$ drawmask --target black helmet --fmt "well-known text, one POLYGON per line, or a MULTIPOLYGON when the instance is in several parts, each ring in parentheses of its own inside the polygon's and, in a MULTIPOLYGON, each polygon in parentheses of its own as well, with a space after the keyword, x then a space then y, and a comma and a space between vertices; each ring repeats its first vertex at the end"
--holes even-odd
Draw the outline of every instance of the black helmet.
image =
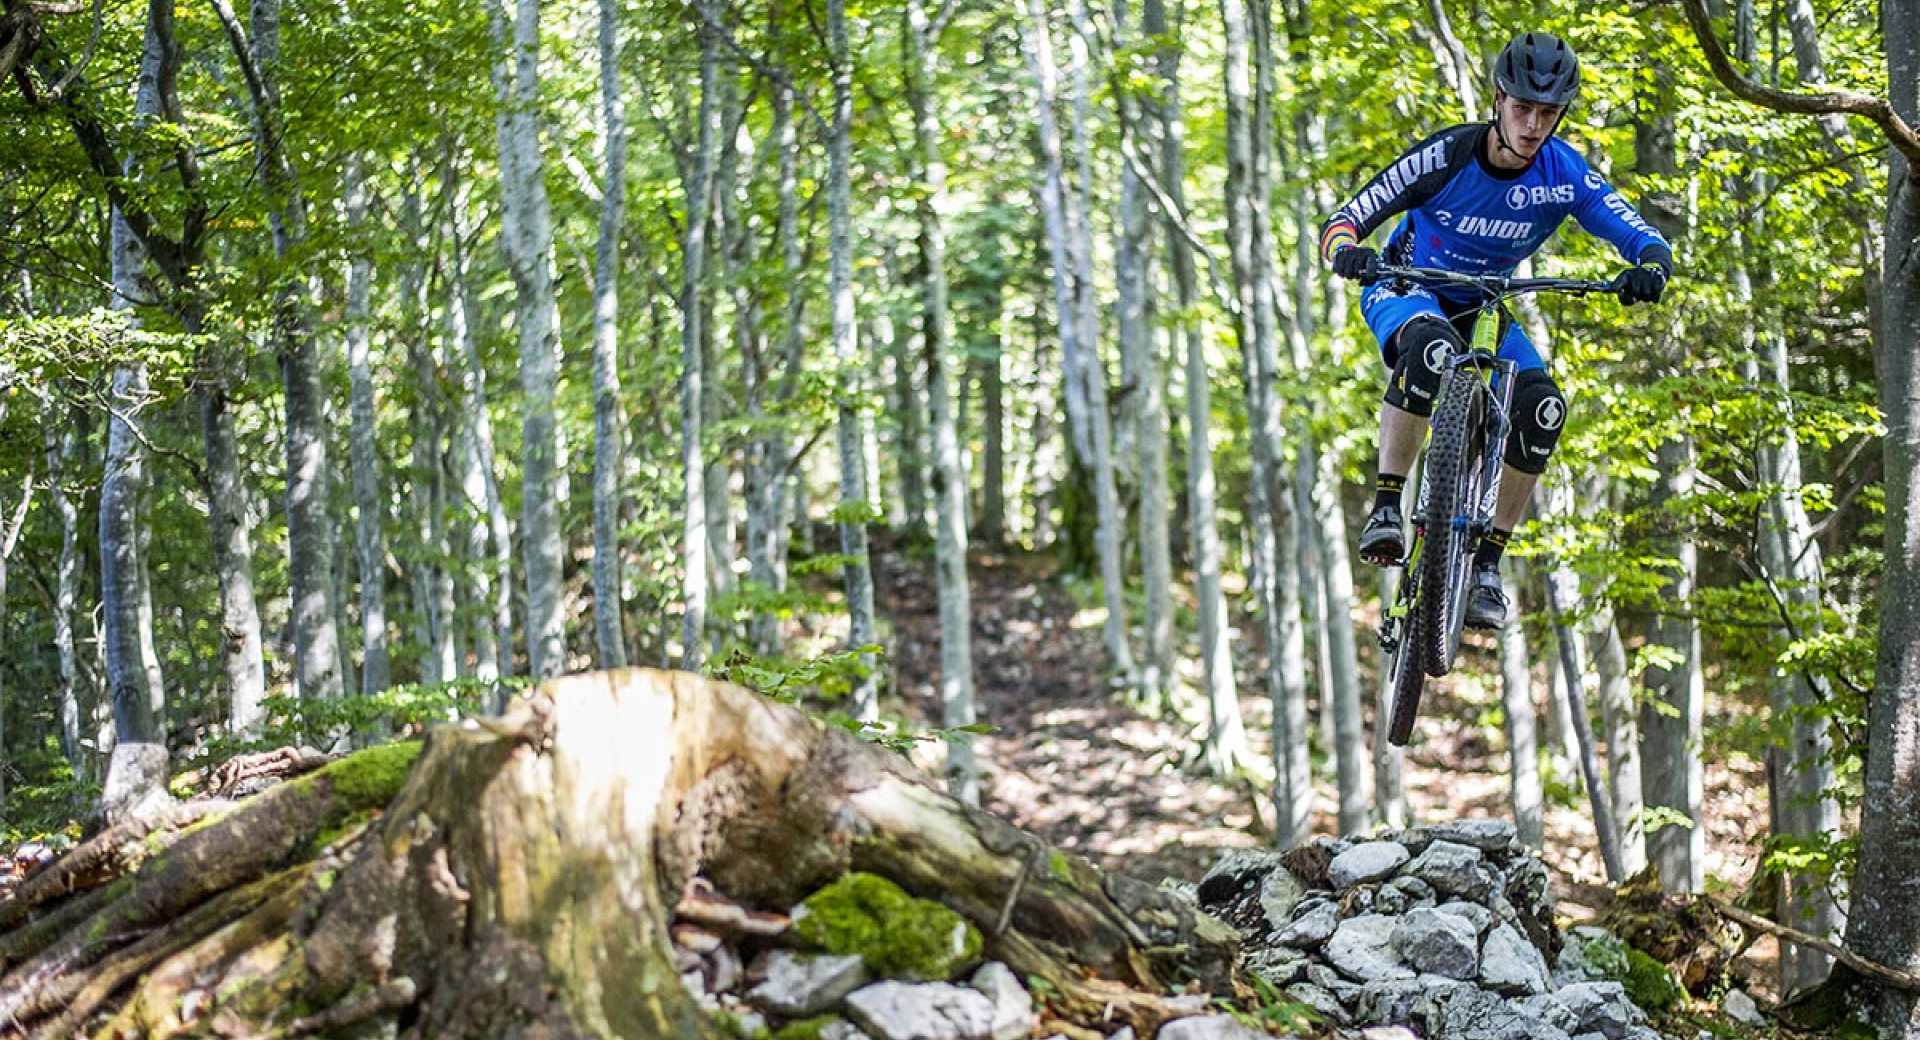
POLYGON ((1538 32, 1527 32, 1509 42, 1496 60, 1494 67, 1496 85, 1507 95, 1527 101, 1558 106, 1568 105, 1577 93, 1580 79, 1578 60, 1571 48, 1556 36, 1538 32))

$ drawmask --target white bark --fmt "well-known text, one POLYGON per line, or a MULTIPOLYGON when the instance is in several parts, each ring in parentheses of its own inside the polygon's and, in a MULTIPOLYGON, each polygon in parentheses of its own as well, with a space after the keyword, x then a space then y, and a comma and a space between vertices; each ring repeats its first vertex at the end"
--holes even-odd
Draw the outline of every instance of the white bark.
POLYGON ((599 51, 603 137, 603 184, 594 288, 592 384, 595 422, 593 496, 595 630, 599 664, 603 669, 627 666, 622 611, 624 591, 619 533, 621 513, 620 476, 625 460, 618 358, 619 330, 618 283, 620 260, 620 238, 626 183, 626 120, 619 65, 619 7, 616 0, 599 0, 599 51))
POLYGON ((681 668, 697 672, 704 668, 710 576, 708 570, 707 470, 704 447, 706 357, 704 345, 704 288, 712 196, 720 142, 718 43, 712 31, 703 29, 696 153, 684 187, 686 200, 683 233, 681 424, 682 429, 683 522, 681 543, 683 616, 681 668))
MULTIPOLYGON (((1385 724, 1376 724, 1373 744, 1374 806, 1380 823, 1389 827, 1405 827, 1410 821, 1410 812, 1404 789, 1404 750, 1383 739, 1385 724)), ((1378 693, 1375 706, 1375 719, 1388 719, 1393 692, 1391 679, 1392 657, 1382 649, 1378 656, 1378 693)), ((1382 568, 1379 572, 1380 604, 1389 605, 1395 601, 1399 572, 1398 568, 1382 568)), ((1409 486, 1418 487, 1417 474, 1409 474, 1409 486)))
MULTIPOLYGON (((827 0, 828 41, 832 66, 833 106, 828 138, 829 171, 828 175, 831 326, 839 392, 837 434, 840 475, 839 524, 842 552, 848 558, 843 572, 849 619, 848 647, 857 649, 874 644, 875 623, 866 518, 870 506, 861 404, 864 399, 852 280, 853 255, 850 181, 853 59, 848 41, 845 0, 827 0)), ((867 722, 878 719, 878 680, 873 654, 861 654, 862 671, 852 690, 852 711, 855 717, 867 722)))
MULTIPOLYGON (((1208 768, 1218 776, 1231 776, 1250 760, 1229 645, 1229 620, 1221 581, 1222 553, 1217 520, 1217 490, 1211 445, 1211 377, 1207 357, 1211 338, 1207 324, 1194 315, 1199 295, 1192 247, 1181 234, 1169 231, 1167 239, 1184 353, 1188 431, 1188 528, 1198 620, 1198 643, 1203 669, 1203 691, 1208 708, 1208 727, 1204 745, 1208 768)), ((1159 72, 1164 82, 1159 114, 1162 128, 1161 172, 1163 185, 1173 203, 1184 210, 1184 122, 1178 94, 1180 48, 1170 46, 1161 51, 1159 72)), ((1162 0, 1144 0, 1143 31, 1156 37, 1166 31, 1162 0)))
POLYGON ((459 480, 468 516, 465 547, 472 561, 470 605, 475 608, 472 632, 475 677, 489 682, 513 675, 515 642, 512 607, 511 525, 498 484, 486 376, 475 333, 478 321, 468 283, 468 258, 465 248, 468 191, 464 182, 454 183, 452 161, 445 172, 450 198, 446 206, 452 263, 449 278, 452 301, 446 309, 447 336, 458 356, 462 422, 460 427, 459 480))
MULTIPOLYGON (((353 490, 357 511, 356 544, 359 575, 362 640, 361 689, 364 694, 378 693, 390 684, 386 628, 384 506, 380 480, 369 322, 372 265, 364 250, 356 247, 348 265, 346 284, 346 337, 350 398, 350 454, 353 490)), ((367 203, 361 156, 349 156, 345 173, 344 202, 349 233, 363 226, 367 203)))
MULTIPOLYGON (((5 660, 7 651, 6 638, 8 563, 16 548, 32 505, 35 484, 33 471, 30 464, 20 491, 19 500, 11 518, 0 516, 0 660, 5 660)), ((5 748, 4 712, 0 712, 0 750, 5 748)), ((4 804, 6 789, 4 772, 0 770, 0 804, 4 804)), ((4 689, 0 687, 0 706, 7 702, 4 689)), ((0 418, 4 418, 4 408, 0 408, 0 418)))
POLYGON ((1073 111, 1073 146, 1079 174, 1078 184, 1064 191, 1067 238, 1072 251, 1079 336, 1074 343, 1079 356, 1069 362, 1080 368, 1093 454, 1089 459, 1098 513, 1097 545, 1106 613, 1102 634, 1111 666, 1125 688, 1137 686, 1136 666, 1129 645, 1123 548, 1123 517, 1116 484, 1114 448, 1108 400, 1108 371, 1100 347, 1099 301, 1094 271, 1091 201, 1093 177, 1088 121, 1091 92, 1086 40, 1091 34, 1085 0, 1072 0, 1076 31, 1070 38, 1073 60, 1070 70, 1073 111))
MULTIPOLYGON (((1126 402, 1132 418, 1137 455, 1139 500, 1138 533, 1141 559, 1145 633, 1140 675, 1142 695, 1158 702, 1170 686, 1174 662, 1174 624, 1172 592, 1165 383, 1157 336, 1149 319, 1151 304, 1152 225, 1147 194, 1132 163, 1122 163, 1118 221, 1121 231, 1115 258, 1123 381, 1131 390, 1126 402)), ((1144 116, 1124 92, 1118 98, 1124 147, 1143 152, 1132 139, 1144 116)), ((1125 0, 1115 2, 1116 47, 1126 47, 1131 37, 1125 0)))
MULTIPOLYGON (((110 410, 98 515, 98 542, 101 561, 101 605, 107 693, 112 705, 115 738, 101 797, 102 812, 109 824, 137 816, 165 800, 168 756, 163 719, 154 708, 163 691, 151 689, 152 677, 142 656, 142 642, 151 642, 150 618, 143 616, 141 597, 146 562, 142 555, 140 497, 145 481, 146 448, 132 426, 148 396, 146 366, 137 362, 113 370, 108 401, 110 410)), ((172 0, 151 0, 135 103, 136 119, 147 122, 161 118, 161 79, 172 47, 172 0)), ((117 206, 111 213, 112 310, 127 313, 144 299, 139 282, 145 256, 117 206)), ((138 176, 139 166, 130 156, 125 163, 127 176, 138 176)))
MULTIPOLYGON (((770 372, 761 373, 748 400, 749 414, 760 431, 753 444, 749 472, 748 550, 751 580, 764 591, 780 592, 786 589, 785 553, 788 542, 787 495, 790 437, 775 424, 765 422, 769 408, 784 409, 797 390, 805 343, 803 272, 803 255, 798 228, 798 171, 800 147, 791 91, 776 85, 772 100, 772 126, 769 135, 779 150, 777 230, 786 295, 784 345, 777 378, 770 372)), ((772 611, 757 612, 752 623, 752 637, 758 654, 772 654, 778 646, 778 616, 772 611)))
POLYGON ((516 0, 511 14, 502 0, 487 0, 496 54, 493 73, 498 109, 496 125, 501 171, 502 241, 516 289, 520 381, 523 395, 522 538, 526 577, 529 672, 536 678, 548 678, 567 670, 561 594, 564 548, 559 506, 568 498, 562 460, 564 451, 554 405, 560 367, 550 208, 542 173, 539 106, 540 0, 516 0))
MULTIPOLYGON (((921 189, 916 209, 923 266, 922 323, 927 363, 927 387, 933 422, 936 545, 941 633, 941 683, 942 724, 950 729, 974 724, 975 712, 965 510, 967 482, 950 389, 949 322, 944 230, 941 214, 947 204, 946 164, 938 135, 941 124, 935 81, 938 53, 925 0, 907 0, 906 17, 910 52, 907 63, 909 105, 912 110, 921 189)), ((977 766, 970 733, 955 733, 947 739, 946 783, 950 794, 965 804, 978 806, 980 796, 977 766)))
POLYGON ((1537 719, 1531 684, 1531 671, 1525 627, 1515 619, 1499 635, 1502 679, 1502 702, 1510 772, 1509 792, 1511 808, 1520 840, 1529 847, 1538 850, 1544 848, 1544 795, 1538 769, 1537 719))
POLYGON ((1617 621, 1609 608, 1602 608, 1591 618, 1589 643, 1599 683, 1597 694, 1608 753, 1608 791, 1620 832, 1622 869, 1631 877, 1646 866, 1646 839, 1642 820, 1644 807, 1637 714, 1627 658, 1617 621))
POLYGON ((87 678, 77 655, 74 619, 78 604, 80 569, 80 509, 71 488, 78 476, 81 437, 76 429, 77 417, 62 416, 46 427, 50 496, 61 532, 61 546, 56 565, 53 629, 60 679, 58 710, 61 747, 76 779, 87 781, 93 777, 94 755, 83 747, 83 706, 93 702, 92 691, 85 688, 87 678))

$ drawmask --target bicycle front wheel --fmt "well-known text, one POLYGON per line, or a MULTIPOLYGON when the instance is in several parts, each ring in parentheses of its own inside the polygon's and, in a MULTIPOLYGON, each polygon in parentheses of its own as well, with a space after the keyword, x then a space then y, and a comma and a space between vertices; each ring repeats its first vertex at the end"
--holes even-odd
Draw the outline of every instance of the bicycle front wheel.
POLYGON ((1414 636, 1419 610, 1419 561, 1422 557, 1423 544, 1420 535, 1416 532, 1410 557, 1414 562, 1404 579, 1397 600, 1408 608, 1400 621, 1400 634, 1391 662, 1392 672, 1387 724, 1387 740, 1392 746, 1405 747, 1410 739, 1426 679, 1423 655, 1414 636))
POLYGON ((1466 582, 1472 549, 1471 515, 1477 510, 1487 399, 1484 386, 1471 369, 1457 368, 1448 373, 1438 393, 1432 420, 1432 440, 1426 457, 1425 482, 1426 545, 1417 566, 1419 586, 1409 633, 1418 650, 1426 674, 1439 678, 1450 671, 1457 652, 1464 615, 1466 582))

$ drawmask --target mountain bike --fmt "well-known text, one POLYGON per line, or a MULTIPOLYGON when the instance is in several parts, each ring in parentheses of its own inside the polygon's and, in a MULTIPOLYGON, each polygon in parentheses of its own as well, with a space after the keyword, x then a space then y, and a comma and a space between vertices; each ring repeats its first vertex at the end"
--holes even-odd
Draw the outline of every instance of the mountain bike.
POLYGON ((1413 529, 1395 602, 1385 615, 1377 638, 1392 662, 1392 697, 1387 740, 1398 747, 1408 743, 1426 679, 1450 673, 1459 649, 1473 558, 1479 541, 1492 526, 1499 492, 1502 462, 1511 425, 1509 414, 1515 363, 1498 357, 1498 347, 1514 321, 1505 301, 1526 293, 1548 291, 1578 294, 1618 292, 1618 282, 1472 275, 1431 268, 1380 266, 1362 284, 1389 281, 1471 289, 1481 296, 1469 347, 1449 351, 1431 417, 1431 436, 1413 515, 1413 529))

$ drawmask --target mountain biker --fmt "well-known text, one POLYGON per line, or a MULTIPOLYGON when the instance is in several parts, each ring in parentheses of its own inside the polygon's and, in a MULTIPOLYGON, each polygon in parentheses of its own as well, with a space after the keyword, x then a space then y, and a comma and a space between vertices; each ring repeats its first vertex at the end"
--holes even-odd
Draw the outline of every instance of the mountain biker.
MULTIPOLYGON (((1392 215, 1406 214, 1386 243, 1386 262, 1480 275, 1509 275, 1571 215, 1588 231, 1611 242, 1632 265, 1612 283, 1622 303, 1657 302, 1673 270, 1673 253, 1667 241, 1589 167, 1578 151, 1553 135, 1581 82, 1578 61, 1568 44, 1548 33, 1526 32, 1510 41, 1494 62, 1495 114, 1490 122, 1452 126, 1422 141, 1376 175, 1326 221, 1321 230, 1321 253, 1337 275, 1367 284, 1360 306, 1391 373, 1382 407, 1376 499, 1360 533, 1360 556, 1376 566, 1398 566, 1406 552, 1400 499, 1409 470, 1423 440, 1448 350, 1463 347, 1481 300, 1469 290, 1425 286, 1376 276, 1382 256, 1362 243, 1392 215)), ((1475 551, 1473 584, 1463 622, 1472 627, 1498 630, 1506 625, 1507 605, 1498 562, 1563 428, 1567 401, 1521 326, 1514 322, 1497 348, 1500 357, 1516 362, 1509 438, 1493 525, 1475 551)))

